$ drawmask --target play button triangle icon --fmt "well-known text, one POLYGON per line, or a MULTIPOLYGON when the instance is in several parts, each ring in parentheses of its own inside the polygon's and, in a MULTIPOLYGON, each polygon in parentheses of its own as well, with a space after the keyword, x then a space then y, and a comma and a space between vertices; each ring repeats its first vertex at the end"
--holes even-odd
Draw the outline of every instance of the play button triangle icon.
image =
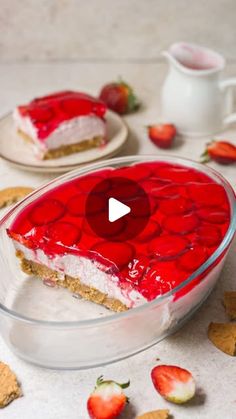
POLYGON ((130 207, 124 204, 118 200, 114 198, 109 198, 108 205, 108 218, 110 222, 113 222, 121 218, 129 213, 130 213, 131 209, 130 207))

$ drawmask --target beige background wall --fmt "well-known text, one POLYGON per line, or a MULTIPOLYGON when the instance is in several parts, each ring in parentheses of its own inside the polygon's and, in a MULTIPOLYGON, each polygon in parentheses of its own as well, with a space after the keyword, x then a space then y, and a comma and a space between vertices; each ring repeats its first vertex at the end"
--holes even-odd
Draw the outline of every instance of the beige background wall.
POLYGON ((0 62, 25 61, 74 60, 137 60, 156 60, 161 50, 176 40, 189 40, 204 44, 217 49, 226 55, 228 59, 236 58, 236 0, 0 0, 0 62))

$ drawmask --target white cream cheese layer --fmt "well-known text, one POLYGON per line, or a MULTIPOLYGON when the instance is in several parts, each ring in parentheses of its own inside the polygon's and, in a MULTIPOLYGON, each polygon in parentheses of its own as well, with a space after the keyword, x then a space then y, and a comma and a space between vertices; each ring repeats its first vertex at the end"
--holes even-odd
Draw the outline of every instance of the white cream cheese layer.
POLYGON ((38 139, 37 130, 29 117, 22 117, 17 108, 13 111, 13 117, 16 127, 31 138, 41 151, 52 150, 60 147, 64 145, 70 145, 84 141, 96 137, 101 137, 106 138, 106 124, 104 120, 94 115, 76 117, 60 124, 49 136, 43 140, 38 139))
POLYGON ((95 261, 82 256, 77 256, 70 254, 60 255, 56 255, 52 258, 50 258, 40 249, 33 250, 26 247, 18 242, 14 241, 15 249, 23 252, 25 259, 44 265, 57 272, 60 280, 63 280, 65 275, 68 275, 74 278, 79 278, 82 283, 90 287, 96 288, 96 289, 112 298, 117 299, 129 308, 139 306, 147 301, 140 293, 135 290, 121 289, 119 286, 119 280, 116 275, 105 272, 101 269, 101 265, 95 261))

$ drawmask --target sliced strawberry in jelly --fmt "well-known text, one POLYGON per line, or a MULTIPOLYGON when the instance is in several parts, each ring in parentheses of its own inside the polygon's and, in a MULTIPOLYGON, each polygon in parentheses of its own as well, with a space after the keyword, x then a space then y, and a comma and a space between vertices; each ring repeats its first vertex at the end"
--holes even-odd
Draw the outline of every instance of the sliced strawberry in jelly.
POLYGON ((144 242, 154 238, 160 235, 161 231, 160 225, 155 221, 150 220, 142 232, 137 236, 136 235, 136 240, 139 241, 144 242))
POLYGON ((81 236, 81 232, 76 225, 73 224, 68 222, 59 221, 49 225, 47 229, 45 234, 46 238, 47 238, 53 241, 54 243, 61 244, 68 246, 72 246, 78 242, 81 236))
POLYGON ((151 195, 157 198, 167 198, 165 199, 171 198, 178 197, 184 194, 184 190, 185 188, 178 185, 165 185, 163 186, 159 186, 155 188, 153 188, 149 191, 151 195))
POLYGON ((217 227, 210 224, 202 224, 197 230, 197 241, 203 245, 210 247, 215 246, 217 246, 222 240, 221 230, 217 227))
POLYGON ((55 199, 46 199, 34 205, 28 216, 33 225, 39 226, 42 225, 55 221, 59 219, 64 215, 65 211, 65 207, 62 202, 59 201, 55 199))
POLYGON ((198 215, 201 219, 210 223, 217 224, 223 224, 229 221, 229 215, 228 211, 224 210, 220 208, 214 207, 201 207, 203 208, 199 209, 197 213, 198 215))
POLYGON ((95 214, 104 211, 106 208, 106 198, 101 195, 93 195, 91 194, 89 198, 89 204, 87 207, 86 204, 88 198, 88 194, 78 194, 71 197, 67 203, 68 212, 74 216, 79 216, 87 214, 95 214))
POLYGON ((33 123, 46 123, 50 121, 53 118, 54 114, 53 109, 49 106, 39 106, 41 107, 36 106, 38 107, 33 107, 28 110, 28 114, 31 119, 33 123))
POLYGON ((59 104, 63 112, 70 118, 75 117, 79 115, 96 115, 99 117, 103 117, 106 111, 106 107, 104 103, 82 93, 71 92, 71 94, 65 95, 65 97, 60 99, 59 104))
POLYGON ((196 183, 192 183, 187 186, 187 190, 189 195, 195 202, 198 207, 201 206, 219 206, 225 202, 227 198, 224 190, 222 186, 218 184, 214 183, 208 183, 204 184, 196 183))
POLYGON ((108 215, 107 211, 102 211, 102 212, 95 214, 90 214, 89 220, 89 224, 90 224, 92 229, 94 230, 95 234, 101 237, 108 238, 118 239, 118 237, 124 230, 126 225, 126 221, 124 217, 120 218, 113 222, 109 222, 108 215))
POLYGON ((189 241, 186 238, 175 235, 164 235, 166 236, 161 236, 154 239, 149 243, 148 248, 151 253, 160 258, 166 259, 170 258, 174 258, 183 253, 187 249, 189 245, 189 241))
POLYGON ((60 106, 63 112, 65 112, 70 118, 78 116, 78 114, 83 115, 92 114, 92 105, 90 101, 81 98, 78 102, 78 98, 68 97, 63 99, 60 102, 60 106))
POLYGON ((162 227, 167 230, 173 233, 180 234, 186 234, 191 232, 196 229, 199 223, 199 220, 197 216, 193 213, 189 214, 187 214, 172 216, 168 216, 163 220, 162 227))
POLYGON ((110 241, 106 241, 104 242, 100 242, 93 246, 92 250, 96 252, 111 262, 115 263, 119 268, 123 267, 129 263, 132 259, 134 256, 135 252, 134 248, 131 244, 127 243, 114 242, 110 241))
POLYGON ((68 200, 67 204, 67 208, 70 214, 74 216, 86 215, 85 214, 85 209, 87 197, 88 197, 87 194, 78 194, 73 196, 68 200))
POLYGON ((178 266, 182 269, 186 271, 193 272, 197 269, 207 260, 208 256, 206 249, 202 246, 197 246, 190 248, 187 252, 180 257, 178 261, 178 266))
POLYGON ((83 192, 88 194, 92 189, 94 193, 105 193, 110 188, 110 184, 109 180, 99 176, 88 175, 77 180, 76 184, 79 189, 83 192))
POLYGON ((136 166, 118 168, 118 169, 111 172, 110 175, 112 177, 122 177, 136 181, 139 181, 147 178, 151 175, 151 171, 148 167, 144 166, 134 165, 136 166))
POLYGON ((135 195, 130 197, 124 198, 122 198, 122 202, 127 205, 131 208, 131 214, 130 212, 131 217, 137 218, 140 217, 144 217, 148 218, 150 214, 154 211, 156 203, 148 198, 147 195, 142 196, 142 195, 135 195))
POLYGON ((157 168, 156 173, 161 179, 163 179, 177 183, 184 183, 198 181, 198 172, 192 170, 179 167, 175 167, 167 166, 168 167, 163 167, 157 168))
POLYGON ((170 291, 173 287, 172 281, 173 279, 173 274, 168 275, 165 270, 165 278, 163 278, 161 271, 161 269, 158 264, 153 266, 146 272, 146 273, 144 277, 140 282, 138 286, 138 290, 148 301, 152 300, 158 296, 166 293, 170 291))
POLYGON ((144 194, 141 189, 137 183, 130 180, 125 181, 127 180, 124 178, 117 178, 113 180, 111 180, 111 187, 109 191, 108 192, 109 196, 111 196, 116 199, 121 200, 123 200, 137 198, 141 195, 141 198, 144 194))
POLYGON ((145 273, 149 266, 150 261, 148 257, 143 255, 138 255, 130 262, 129 262, 128 266, 124 273, 125 279, 134 284, 137 285, 145 273))
POLYGON ((176 197, 178 198, 173 198, 166 200, 164 200, 160 201, 159 205, 159 209, 163 214, 170 215, 179 214, 183 214, 192 209, 193 204, 192 201, 187 199, 183 197, 176 197))
MULTIPOLYGON (((166 183, 164 183, 159 179, 155 177, 151 177, 143 180, 140 180, 140 184, 143 189, 149 194, 154 190, 161 188, 164 186, 166 186, 166 183)), ((168 185, 169 187, 169 184, 168 185)))

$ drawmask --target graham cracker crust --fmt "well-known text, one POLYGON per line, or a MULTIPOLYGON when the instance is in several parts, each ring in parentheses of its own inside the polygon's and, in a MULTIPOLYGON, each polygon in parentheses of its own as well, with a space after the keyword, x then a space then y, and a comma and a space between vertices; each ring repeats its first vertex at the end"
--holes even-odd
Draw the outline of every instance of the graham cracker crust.
MULTIPOLYGON (((94 148, 98 147, 103 144, 104 144, 104 138, 100 136, 91 139, 87 139, 80 142, 68 145, 64 145, 57 148, 46 151, 44 155, 43 156, 43 160, 58 158, 75 153, 88 150, 92 148, 94 148)), ((31 143, 33 142, 32 138, 22 131, 18 129, 19 134, 26 142, 31 143)))
POLYGON ((87 300, 104 306, 111 310, 116 312, 120 312, 128 310, 128 307, 126 306, 117 299, 111 298, 107 295, 92 287, 86 285, 81 282, 79 278, 75 278, 65 275, 65 279, 61 280, 58 273, 42 264, 37 263, 26 259, 23 253, 17 250, 16 255, 21 261, 21 267, 22 271, 29 275, 35 275, 42 280, 47 279, 56 282, 56 285, 60 287, 67 288, 71 293, 80 295, 83 298, 87 300))

